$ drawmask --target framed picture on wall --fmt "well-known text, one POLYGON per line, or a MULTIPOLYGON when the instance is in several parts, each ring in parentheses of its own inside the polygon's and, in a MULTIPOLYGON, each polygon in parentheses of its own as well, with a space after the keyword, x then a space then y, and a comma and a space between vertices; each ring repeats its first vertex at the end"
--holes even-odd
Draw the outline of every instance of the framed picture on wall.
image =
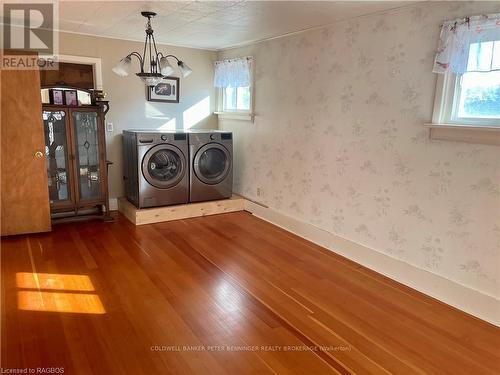
POLYGON ((175 103, 179 103, 179 99, 180 79, 177 77, 165 77, 160 83, 153 87, 147 87, 147 101, 158 102, 175 103))

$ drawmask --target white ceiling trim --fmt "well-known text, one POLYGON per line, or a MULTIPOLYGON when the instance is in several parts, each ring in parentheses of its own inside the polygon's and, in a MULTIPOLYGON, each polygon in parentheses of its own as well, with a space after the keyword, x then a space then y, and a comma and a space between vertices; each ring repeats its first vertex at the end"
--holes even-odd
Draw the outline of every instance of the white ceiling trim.
MULTIPOLYGON (((74 34, 78 35, 95 37, 102 38, 120 40, 126 41, 137 42, 144 44, 145 40, 145 37, 142 39, 114 37, 95 34, 89 33, 77 32, 62 30, 56 30, 61 33, 74 34)), ((169 46, 183 48, 193 49, 207 51, 216 52, 220 50, 218 49, 200 47, 196 46, 173 43, 155 42, 157 46, 163 46, 167 47, 169 46)))
MULTIPOLYGON (((145 38, 141 39, 129 38, 122 38, 102 35, 89 33, 71 31, 55 29, 54 31, 61 33, 78 35, 109 39, 137 42, 144 44, 145 38)), ((174 43, 170 43, 156 42, 157 46, 163 46, 167 47, 169 46, 183 48, 193 49, 206 51, 217 52, 217 49, 210 48, 206 48, 194 46, 174 43)), ((3 27, 4 23, 0 22, 0 27, 3 27)), ((16 26, 10 26, 13 27, 18 27, 16 26)), ((42 29, 44 28, 39 28, 42 29)))

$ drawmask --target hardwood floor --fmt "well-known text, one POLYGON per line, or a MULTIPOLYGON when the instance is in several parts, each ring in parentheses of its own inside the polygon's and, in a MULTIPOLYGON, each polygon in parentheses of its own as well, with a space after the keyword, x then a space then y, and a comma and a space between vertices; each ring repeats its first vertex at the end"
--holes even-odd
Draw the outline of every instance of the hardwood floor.
POLYGON ((500 374, 500 329, 430 298, 244 212, 234 213, 135 227, 120 215, 115 223, 93 222, 56 226, 52 233, 2 238, 2 332, 1 367, 6 368, 64 367, 66 374, 379 374, 385 373, 478 374, 500 374))

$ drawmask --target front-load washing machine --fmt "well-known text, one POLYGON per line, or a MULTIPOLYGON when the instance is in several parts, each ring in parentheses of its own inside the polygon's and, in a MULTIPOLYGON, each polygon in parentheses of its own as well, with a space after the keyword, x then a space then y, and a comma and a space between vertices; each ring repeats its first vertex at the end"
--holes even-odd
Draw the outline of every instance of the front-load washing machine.
POLYGON ((123 136, 124 180, 127 199, 139 208, 183 204, 189 202, 189 179, 188 138, 186 133, 152 130, 124 130, 123 136))
POLYGON ((232 197, 233 173, 232 169, 233 163, 232 157, 233 147, 232 132, 199 130, 188 132, 189 144, 190 166, 190 202, 196 202, 228 198, 232 197))

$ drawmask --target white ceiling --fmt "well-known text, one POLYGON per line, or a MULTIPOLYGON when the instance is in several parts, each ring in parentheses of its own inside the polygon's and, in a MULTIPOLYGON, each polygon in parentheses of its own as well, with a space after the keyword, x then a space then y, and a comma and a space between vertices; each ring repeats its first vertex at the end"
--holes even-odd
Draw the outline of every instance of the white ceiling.
POLYGON ((217 50, 287 34, 332 23, 337 21, 408 5, 409 1, 241 1, 150 1, 146 2, 130 1, 59 1, 59 29, 63 31, 143 41, 145 20, 139 13, 143 10, 151 10, 159 13, 152 22, 157 43, 170 44, 217 50))

